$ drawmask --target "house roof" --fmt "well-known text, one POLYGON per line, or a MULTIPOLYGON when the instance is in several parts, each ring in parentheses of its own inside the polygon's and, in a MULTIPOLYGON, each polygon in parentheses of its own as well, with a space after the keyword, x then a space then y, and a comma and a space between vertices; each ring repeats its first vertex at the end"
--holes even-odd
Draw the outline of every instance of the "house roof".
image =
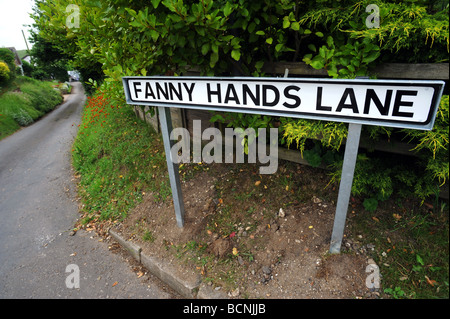
POLYGON ((22 62, 18 54, 17 50, 13 47, 7 47, 7 49, 8 49, 14 54, 14 58, 16 66, 21 66, 22 64, 22 62))

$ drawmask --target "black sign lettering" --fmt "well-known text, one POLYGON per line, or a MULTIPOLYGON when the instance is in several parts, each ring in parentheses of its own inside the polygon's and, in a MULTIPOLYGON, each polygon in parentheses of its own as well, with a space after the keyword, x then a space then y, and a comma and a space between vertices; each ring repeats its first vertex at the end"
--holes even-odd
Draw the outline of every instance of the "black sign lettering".
POLYGON ((370 106, 372 101, 374 102, 377 108, 381 115, 388 115, 389 113, 390 105, 393 91, 391 90, 387 90, 384 105, 381 102, 376 93, 374 89, 367 89, 365 102, 364 109, 364 114, 369 114, 370 106))
POLYGON ((177 91, 174 85, 174 84, 169 82, 169 87, 170 99, 173 100, 174 100, 174 93, 177 96, 178 100, 182 101, 183 99, 182 92, 181 83, 178 83, 178 89, 177 91))
POLYGON ((271 107, 277 105, 279 101, 280 97, 280 94, 278 90, 275 86, 271 85, 264 85, 262 86, 263 94, 263 105, 271 107), (267 100, 268 96, 268 90, 270 90, 274 93, 275 97, 274 97, 273 101, 270 102, 267 100))
POLYGON ((195 83, 191 83, 191 85, 189 88, 188 85, 185 83, 183 83, 184 86, 189 96, 189 101, 192 101, 193 100, 192 93, 194 89, 195 85, 195 83))
POLYGON ((295 95, 289 93, 290 90, 294 90, 298 92, 300 89, 300 87, 290 85, 292 86, 287 86, 284 90, 284 94, 286 98, 291 99, 292 99, 296 102, 294 104, 290 104, 286 102, 283 103, 284 106, 288 108, 296 108, 300 106, 301 102, 301 100, 299 96, 295 95))
POLYGON ((149 82, 146 83, 145 98, 148 99, 150 97, 154 99, 156 99, 155 95, 154 94, 151 86, 149 82))
POLYGON ((250 98, 256 106, 260 106, 260 85, 257 84, 255 87, 256 87, 255 92, 255 96, 252 92, 247 84, 243 84, 242 88, 243 92, 243 104, 246 105, 247 105, 247 96, 251 97, 250 98))
POLYGON ((320 85, 317 89, 316 107, 316 110, 323 111, 332 111, 332 107, 330 106, 323 106, 322 103, 322 93, 323 87, 320 87, 320 85))
POLYGON ((164 91, 162 88, 159 82, 156 82, 156 86, 157 96, 160 101, 161 99, 160 93, 163 94, 164 97, 167 101, 169 98, 169 96, 167 87, 167 83, 164 83, 164 91))
POLYGON ((336 112, 341 112, 343 108, 348 108, 353 110, 353 113, 357 114, 359 113, 355 95, 353 88, 346 88, 344 92, 336 110, 336 112), (350 104, 345 103, 348 97, 350 97, 350 104))
POLYGON ((240 104, 239 99, 238 99, 236 91, 233 85, 231 84, 229 84, 226 93, 224 103, 229 103, 229 101, 234 101, 237 103, 235 104, 240 104))
POLYGON ((141 92, 142 90, 137 88, 138 84, 140 87, 141 83, 139 82, 134 82, 133 84, 135 92, 136 98, 138 98, 138 92, 141 92))
POLYGON ((401 106, 407 107, 411 107, 413 106, 413 102, 406 101, 402 101, 402 97, 405 95, 414 96, 416 96, 418 92, 414 91, 398 90, 396 94, 395 100, 394 103, 392 116, 409 117, 413 117, 414 113, 404 112, 400 112, 400 110, 399 110, 401 106))
POLYGON ((217 90, 213 91, 211 90, 210 83, 207 83, 207 91, 208 101, 210 104, 212 100, 211 97, 213 95, 217 95, 218 104, 219 103, 221 103, 221 94, 220 83, 218 83, 216 84, 217 90))

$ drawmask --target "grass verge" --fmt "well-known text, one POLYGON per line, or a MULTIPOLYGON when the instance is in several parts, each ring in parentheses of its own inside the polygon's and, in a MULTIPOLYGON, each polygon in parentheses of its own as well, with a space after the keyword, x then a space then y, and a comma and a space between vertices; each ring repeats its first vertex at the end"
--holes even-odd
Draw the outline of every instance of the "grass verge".
POLYGON ((63 98, 59 91, 52 88, 52 83, 39 81, 28 77, 20 76, 5 90, 0 94, 0 140, 10 135, 22 127, 31 124, 45 114, 49 112, 62 102, 63 98))
POLYGON ((135 114, 129 106, 115 105, 106 98, 103 93, 99 92, 92 97, 88 97, 82 116, 82 121, 72 151, 73 165, 79 177, 79 194, 83 201, 82 211, 84 215, 81 223, 86 224, 94 220, 122 220, 130 209, 140 202, 145 191, 153 190, 161 194, 160 199, 163 200, 171 194, 168 179, 166 175, 166 162, 160 138, 146 123, 136 118, 135 114))

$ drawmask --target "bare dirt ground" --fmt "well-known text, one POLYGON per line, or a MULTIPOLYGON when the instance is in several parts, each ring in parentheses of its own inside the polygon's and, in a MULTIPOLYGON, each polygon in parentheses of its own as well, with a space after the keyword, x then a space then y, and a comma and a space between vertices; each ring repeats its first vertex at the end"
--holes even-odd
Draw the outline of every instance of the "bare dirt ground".
POLYGON ((363 251, 350 248, 358 242, 358 238, 345 238, 341 255, 330 255, 328 251, 334 217, 337 185, 327 185, 330 179, 325 171, 282 161, 277 173, 273 175, 260 175, 256 164, 190 164, 182 167, 182 188, 186 212, 184 228, 177 228, 173 206, 171 199, 158 203, 152 194, 146 194, 142 203, 135 208, 121 224, 116 226, 123 236, 138 243, 145 254, 170 260, 181 268, 202 274, 202 280, 218 291, 223 291, 233 298, 379 298, 379 292, 368 289, 365 281, 368 275, 366 268, 370 259, 363 251))

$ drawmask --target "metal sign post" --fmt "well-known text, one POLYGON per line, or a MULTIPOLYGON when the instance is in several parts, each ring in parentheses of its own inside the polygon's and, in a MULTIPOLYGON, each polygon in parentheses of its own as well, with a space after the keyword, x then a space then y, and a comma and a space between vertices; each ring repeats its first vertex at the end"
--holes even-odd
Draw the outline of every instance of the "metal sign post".
POLYGON ((356 162, 362 125, 360 124, 355 124, 349 123, 347 140, 345 148, 344 159, 342 170, 335 216, 333 229, 331 237, 330 253, 339 253, 340 251, 345 226, 346 222, 346 218, 353 180, 353 178, 356 162))
POLYGON ((179 174, 179 165, 172 160, 171 148, 173 144, 170 138, 170 133, 172 130, 172 124, 170 112, 170 108, 166 107, 158 107, 159 114, 161 126, 161 131, 163 139, 170 182, 176 218, 178 227, 184 227, 184 217, 185 211, 183 198, 181 188, 179 174))
POLYGON ((404 80, 335 79, 267 78, 237 77, 224 78, 211 77, 184 77, 150 76, 146 77, 124 77, 123 81, 127 104, 158 106, 169 176, 178 227, 184 227, 184 206, 179 178, 178 165, 172 159, 170 134, 172 130, 170 107, 231 112, 236 112, 275 116, 331 121, 349 123, 348 135, 333 229, 331 237, 330 253, 339 253, 342 241, 351 191, 362 125, 374 125, 423 130, 432 130, 444 85, 444 81, 404 80))

